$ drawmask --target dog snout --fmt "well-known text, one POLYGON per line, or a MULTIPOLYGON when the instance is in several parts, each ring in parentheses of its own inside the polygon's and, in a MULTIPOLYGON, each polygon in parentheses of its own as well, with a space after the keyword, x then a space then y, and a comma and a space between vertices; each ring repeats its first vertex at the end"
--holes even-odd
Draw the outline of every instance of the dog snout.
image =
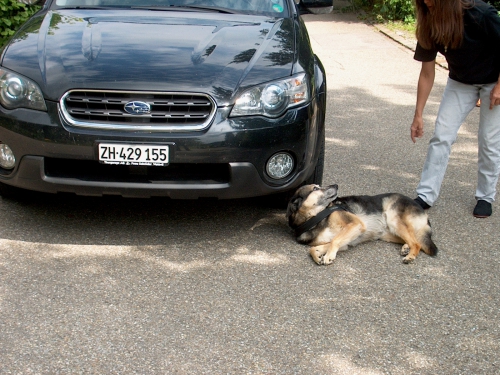
POLYGON ((338 184, 331 184, 333 185, 329 185, 324 189, 327 190, 333 190, 338 191, 338 184))

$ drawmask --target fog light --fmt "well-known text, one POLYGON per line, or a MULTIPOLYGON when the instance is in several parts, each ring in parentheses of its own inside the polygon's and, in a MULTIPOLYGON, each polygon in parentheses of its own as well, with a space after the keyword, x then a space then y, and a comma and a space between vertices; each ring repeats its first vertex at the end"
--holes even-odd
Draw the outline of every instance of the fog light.
POLYGON ((266 171, 269 176, 274 179, 281 179, 287 176, 293 171, 294 167, 294 160, 292 156, 287 153, 282 152, 276 154, 271 157, 267 163, 266 167, 266 171))
POLYGON ((0 167, 6 169, 10 169, 14 168, 15 164, 15 157, 11 149, 8 145, 0 143, 0 167))

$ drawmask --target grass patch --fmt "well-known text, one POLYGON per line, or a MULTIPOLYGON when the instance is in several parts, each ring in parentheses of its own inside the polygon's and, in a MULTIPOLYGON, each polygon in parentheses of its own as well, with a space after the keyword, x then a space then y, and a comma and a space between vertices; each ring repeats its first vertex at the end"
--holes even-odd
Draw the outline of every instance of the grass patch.
POLYGON ((405 23, 401 21, 389 21, 383 24, 390 30, 393 31, 399 31, 414 35, 416 30, 416 25, 413 23, 405 23))

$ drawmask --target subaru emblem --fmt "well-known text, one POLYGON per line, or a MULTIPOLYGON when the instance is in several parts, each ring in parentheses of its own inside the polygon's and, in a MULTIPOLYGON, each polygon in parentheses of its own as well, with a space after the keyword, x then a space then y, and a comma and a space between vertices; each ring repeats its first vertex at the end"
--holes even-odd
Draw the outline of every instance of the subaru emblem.
POLYGON ((125 104, 124 109, 127 113, 135 115, 149 114, 151 111, 150 105, 147 103, 140 101, 133 101, 125 104))

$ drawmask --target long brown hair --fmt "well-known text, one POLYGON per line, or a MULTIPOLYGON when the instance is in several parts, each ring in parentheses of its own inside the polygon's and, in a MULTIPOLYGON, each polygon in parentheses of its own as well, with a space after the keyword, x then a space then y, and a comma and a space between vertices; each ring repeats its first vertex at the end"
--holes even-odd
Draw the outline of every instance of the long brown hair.
POLYGON ((461 45, 463 38, 464 30, 463 9, 473 7, 472 0, 434 0, 434 5, 430 11, 423 0, 415 0, 417 17, 416 37, 422 47, 429 50, 437 45, 442 45, 448 48, 457 48, 461 45))

